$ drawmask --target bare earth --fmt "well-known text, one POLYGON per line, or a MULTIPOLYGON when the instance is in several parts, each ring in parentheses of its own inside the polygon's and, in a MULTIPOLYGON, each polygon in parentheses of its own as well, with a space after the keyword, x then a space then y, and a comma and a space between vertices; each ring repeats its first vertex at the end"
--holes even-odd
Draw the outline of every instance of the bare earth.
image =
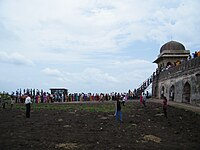
POLYGON ((68 150, 73 149, 93 150, 96 149, 105 150, 128 149, 126 150, 141 149, 166 149, 197 150, 200 146, 200 115, 194 112, 188 111, 170 106, 168 108, 168 119, 165 118, 162 113, 162 105, 159 103, 147 103, 147 107, 145 108, 139 104, 139 102, 127 102, 124 107, 122 105, 123 119, 123 123, 116 122, 114 115, 114 103, 102 102, 98 103, 61 104, 50 104, 53 105, 69 105, 65 110, 55 110, 45 109, 35 110, 32 106, 31 117, 30 119, 25 118, 25 111, 15 107, 12 110, 8 108, 4 110, 0 109, 0 150, 23 150, 64 149, 68 150), (71 105, 86 105, 89 107, 96 108, 103 105, 104 106, 112 105, 113 110, 107 111, 100 111, 100 112, 76 109, 69 109, 71 105))

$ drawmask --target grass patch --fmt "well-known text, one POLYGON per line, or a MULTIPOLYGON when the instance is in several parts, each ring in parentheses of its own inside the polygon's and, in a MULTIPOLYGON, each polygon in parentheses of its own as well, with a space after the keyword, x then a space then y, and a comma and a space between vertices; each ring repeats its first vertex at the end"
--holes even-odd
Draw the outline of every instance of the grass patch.
MULTIPOLYGON (((31 109, 36 111, 45 110, 62 110, 66 111, 66 110, 70 112, 77 111, 97 112, 111 112, 115 111, 115 102, 108 103, 106 102, 104 103, 63 103, 65 104, 57 103, 47 103, 31 104, 31 109)), ((21 110, 25 110, 26 109, 25 104, 15 104, 14 108, 21 110)), ((122 111, 126 112, 132 109, 130 106, 122 106, 122 111)))

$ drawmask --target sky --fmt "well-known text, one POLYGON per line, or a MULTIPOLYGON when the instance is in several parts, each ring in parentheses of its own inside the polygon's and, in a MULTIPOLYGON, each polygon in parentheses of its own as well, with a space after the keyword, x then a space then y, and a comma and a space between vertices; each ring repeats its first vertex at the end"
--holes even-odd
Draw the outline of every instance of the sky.
POLYGON ((89 93, 95 93, 126 92, 130 89, 132 90, 140 86, 141 83, 151 76, 157 66, 153 62, 159 54, 162 45, 172 40, 181 42, 191 53, 200 49, 200 11, 199 13, 200 4, 199 0, 131 0, 0 0, 0 92, 4 91, 8 92, 15 91, 20 88, 25 89, 29 88, 42 89, 48 92, 50 88, 67 88, 70 93, 80 92, 89 93))

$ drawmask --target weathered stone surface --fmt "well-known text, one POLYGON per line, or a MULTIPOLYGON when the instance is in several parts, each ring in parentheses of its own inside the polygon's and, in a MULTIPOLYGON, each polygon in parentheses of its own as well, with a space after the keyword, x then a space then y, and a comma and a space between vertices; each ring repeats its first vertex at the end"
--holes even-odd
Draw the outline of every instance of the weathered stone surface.
POLYGON ((155 76, 153 81, 152 90, 153 91, 152 96, 156 98, 161 98, 162 93, 166 96, 168 100, 177 102, 181 102, 190 104, 200 106, 200 56, 189 61, 184 62, 180 65, 170 69, 162 72, 155 76))
POLYGON ((146 135, 143 137, 145 141, 152 141, 156 143, 160 143, 161 142, 161 138, 158 137, 153 135, 146 135))

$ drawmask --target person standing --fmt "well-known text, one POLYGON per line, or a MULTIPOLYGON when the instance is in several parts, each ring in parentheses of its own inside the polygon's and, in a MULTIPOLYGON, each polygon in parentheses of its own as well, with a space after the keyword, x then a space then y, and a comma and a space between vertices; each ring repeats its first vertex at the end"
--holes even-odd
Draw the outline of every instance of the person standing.
POLYGON ((119 117, 120 121, 121 123, 122 121, 122 116, 121 107, 121 103, 119 99, 117 99, 117 101, 116 108, 117 106, 116 111, 116 120, 117 122, 119 117))
POLYGON ((140 103, 142 106, 143 100, 143 96, 141 92, 140 99, 140 103))
POLYGON ((163 109, 164 115, 167 119, 168 118, 167 115, 167 99, 164 95, 163 100, 163 109))
POLYGON ((29 94, 28 95, 25 100, 26 110, 26 118, 30 118, 30 113, 31 105, 32 101, 31 103, 31 98, 29 94))
POLYGON ((122 103, 124 107, 125 106, 126 96, 124 95, 122 99, 122 103))
POLYGON ((142 104, 143 102, 144 107, 146 107, 146 98, 147 100, 146 94, 143 93, 143 99, 142 104))
POLYGON ((11 101, 11 110, 13 108, 14 102, 14 98, 12 96, 11 101))

